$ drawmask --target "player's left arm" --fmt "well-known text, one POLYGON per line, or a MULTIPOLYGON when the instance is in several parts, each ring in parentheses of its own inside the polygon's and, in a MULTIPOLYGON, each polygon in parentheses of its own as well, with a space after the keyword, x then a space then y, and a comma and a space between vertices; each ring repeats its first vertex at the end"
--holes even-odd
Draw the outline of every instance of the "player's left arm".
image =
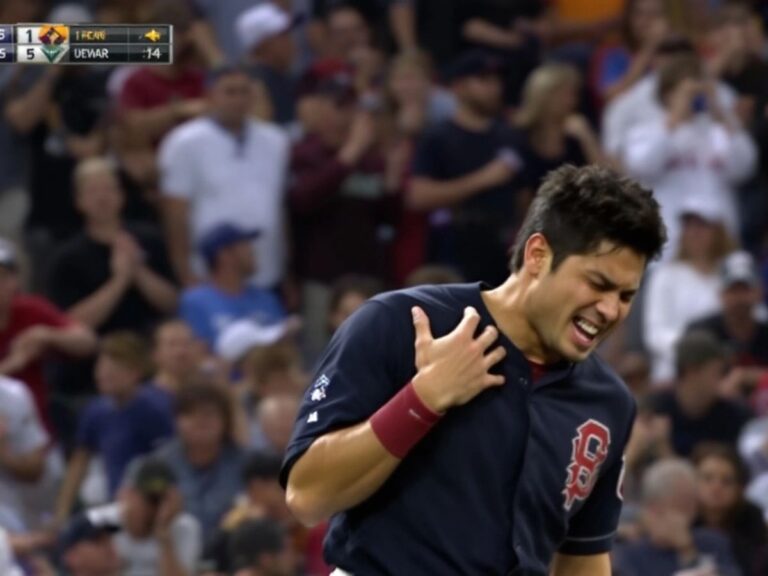
POLYGON ((557 553, 552 566, 551 576, 611 576, 611 564, 609 554, 606 553, 584 556, 569 555, 561 553, 557 553))

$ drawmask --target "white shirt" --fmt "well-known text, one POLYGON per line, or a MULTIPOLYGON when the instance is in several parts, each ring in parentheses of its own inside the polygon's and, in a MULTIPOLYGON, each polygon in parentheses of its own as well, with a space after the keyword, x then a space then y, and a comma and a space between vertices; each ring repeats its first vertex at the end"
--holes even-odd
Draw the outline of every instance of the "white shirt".
MULTIPOLYGON (((154 576, 159 574, 160 548, 155 538, 136 539, 122 529, 113 536, 113 543, 121 564, 120 576, 154 576)), ((202 531, 198 520, 186 512, 182 512, 173 521, 171 528, 171 536, 176 557, 180 564, 190 575, 195 573, 202 553, 202 531)), ((95 508, 88 511, 91 521, 98 525, 103 524, 122 526, 122 508, 119 502, 95 508)))
MULTIPOLYGON (((31 529, 38 527, 51 513, 56 491, 56 482, 61 474, 61 463, 55 452, 49 451, 43 475, 37 482, 21 482, 0 468, 0 506, 7 512, 14 515, 20 527, 31 529)), ((49 442, 49 437, 43 426, 35 407, 31 394, 24 383, 0 375, 0 420, 6 428, 8 446, 14 454, 27 454, 45 447, 49 442)))
POLYGON ((643 336, 645 345, 651 356, 651 378, 654 383, 668 382, 675 377, 675 345, 690 322, 720 311, 720 281, 718 273, 702 274, 684 261, 671 261, 658 265, 650 275, 643 310, 643 336))
POLYGON ((283 278, 287 248, 284 221, 284 202, 290 150, 288 137, 278 126, 251 119, 247 121, 242 138, 237 138, 212 118, 204 117, 184 123, 172 131, 162 142, 159 153, 162 192, 167 196, 190 201, 192 240, 195 245, 207 230, 221 223, 231 223, 247 229, 259 229, 263 233, 254 242, 257 270, 252 282, 263 287, 273 287, 283 278))
POLYGON ((667 261, 678 249, 681 229, 680 218, 683 207, 692 203, 707 203, 722 215, 723 223, 734 238, 738 237, 739 229, 735 185, 750 176, 756 166, 757 152, 750 136, 743 130, 731 132, 705 114, 699 115, 670 131, 663 116, 630 129, 623 159, 626 172, 653 189, 667 227, 668 239, 663 256, 667 261))
MULTIPOLYGON (((658 75, 652 72, 640 80, 631 88, 608 104, 604 111, 602 119, 602 144, 606 153, 619 159, 623 157, 627 137, 631 129, 646 122, 652 121, 664 116, 664 111, 657 96, 658 86, 658 75)), ((735 115, 736 95, 727 85, 718 82, 716 86, 716 92, 719 103, 727 113, 735 115)))

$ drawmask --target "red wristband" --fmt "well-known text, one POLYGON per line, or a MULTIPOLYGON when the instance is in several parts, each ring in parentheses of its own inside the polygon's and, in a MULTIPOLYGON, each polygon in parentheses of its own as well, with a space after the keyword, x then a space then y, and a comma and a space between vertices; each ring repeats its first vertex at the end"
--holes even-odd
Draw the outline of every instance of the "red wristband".
POLYGON ((371 426, 375 434, 388 451, 397 458, 403 459, 414 446, 427 434, 442 417, 427 407, 417 395, 413 386, 410 382, 377 411, 370 419, 371 426))

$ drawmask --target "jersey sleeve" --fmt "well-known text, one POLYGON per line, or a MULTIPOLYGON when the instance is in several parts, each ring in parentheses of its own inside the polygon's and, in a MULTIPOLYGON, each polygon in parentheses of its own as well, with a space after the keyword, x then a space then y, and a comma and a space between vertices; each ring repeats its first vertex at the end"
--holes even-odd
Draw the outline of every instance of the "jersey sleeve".
POLYGON ((285 487, 292 466, 317 438, 327 433, 350 426, 366 420, 402 387, 413 372, 413 342, 414 334, 409 310, 398 311, 380 301, 369 301, 347 320, 333 337, 315 372, 314 379, 306 392, 296 421, 292 438, 287 449, 280 477, 281 484, 285 487))
MULTIPOLYGON (((604 553, 611 550, 623 502, 623 485, 625 466, 624 456, 617 458, 600 476, 585 504, 571 520, 566 538, 558 551, 571 555, 591 555, 604 553)), ((620 448, 622 455, 628 440, 636 410, 633 405, 632 414, 620 448)))

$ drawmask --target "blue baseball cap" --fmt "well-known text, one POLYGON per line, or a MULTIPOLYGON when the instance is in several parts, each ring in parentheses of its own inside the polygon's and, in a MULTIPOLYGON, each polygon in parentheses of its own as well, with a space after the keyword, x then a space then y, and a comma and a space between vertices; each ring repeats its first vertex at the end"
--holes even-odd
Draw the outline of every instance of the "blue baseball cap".
POLYGON ((222 223, 211 228, 203 235, 198 244, 198 249, 204 258, 209 264, 213 262, 220 250, 238 243, 245 241, 250 241, 260 236, 261 231, 257 229, 245 229, 230 223, 222 223))

